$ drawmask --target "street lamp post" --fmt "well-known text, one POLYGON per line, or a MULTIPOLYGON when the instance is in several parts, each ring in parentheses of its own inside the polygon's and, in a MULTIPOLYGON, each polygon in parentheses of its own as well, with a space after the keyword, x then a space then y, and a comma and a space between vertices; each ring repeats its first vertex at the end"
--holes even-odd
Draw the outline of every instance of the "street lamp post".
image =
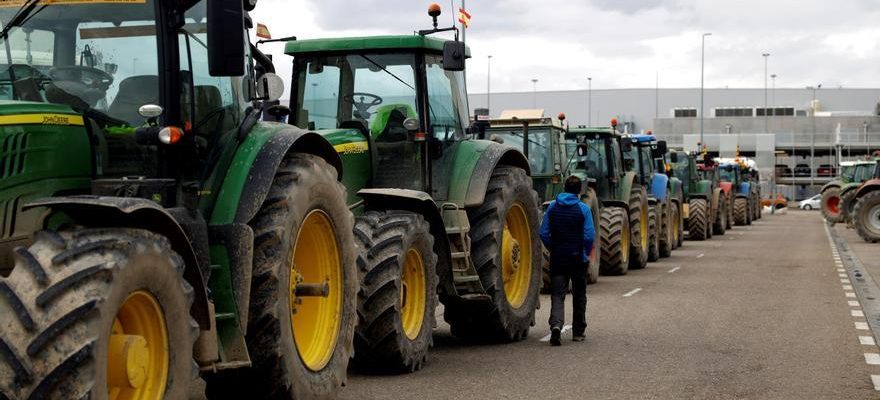
POLYGON ((491 116, 491 63, 492 55, 488 55, 487 60, 487 108, 491 116))
POLYGON ((705 37, 713 35, 710 33, 702 33, 701 56, 701 74, 700 97, 700 109, 699 113, 700 123, 700 143, 701 149, 706 146, 704 140, 704 118, 703 114, 704 100, 704 77, 705 55, 705 37))
POLYGON ((821 89, 822 84, 818 84, 816 87, 810 86, 806 87, 812 91, 812 100, 810 104, 811 114, 812 130, 812 134, 810 152, 810 186, 812 187, 814 184, 814 169, 815 147, 816 125, 815 113, 816 111, 815 103, 816 101, 816 93, 817 89, 821 89))
POLYGON ((763 53, 762 55, 764 58, 764 117, 765 133, 769 132, 768 124, 769 126, 769 111, 767 106, 768 78, 767 80, 768 59, 770 55, 769 53, 763 53))
POLYGON ((536 85, 538 81, 538 79, 532 79, 531 81, 533 84, 533 108, 537 108, 536 95, 536 85))
POLYGON ((588 77, 588 126, 592 126, 592 110, 591 112, 592 106, 592 77, 588 77))

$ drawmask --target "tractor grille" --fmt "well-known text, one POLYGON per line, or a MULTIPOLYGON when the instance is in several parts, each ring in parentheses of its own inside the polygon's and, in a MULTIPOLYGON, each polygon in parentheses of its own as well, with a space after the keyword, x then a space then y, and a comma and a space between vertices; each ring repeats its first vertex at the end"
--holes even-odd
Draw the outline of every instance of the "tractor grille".
POLYGON ((26 150, 28 142, 28 134, 24 132, 13 134, 5 137, 0 144, 0 179, 5 179, 15 176, 24 172, 26 150))

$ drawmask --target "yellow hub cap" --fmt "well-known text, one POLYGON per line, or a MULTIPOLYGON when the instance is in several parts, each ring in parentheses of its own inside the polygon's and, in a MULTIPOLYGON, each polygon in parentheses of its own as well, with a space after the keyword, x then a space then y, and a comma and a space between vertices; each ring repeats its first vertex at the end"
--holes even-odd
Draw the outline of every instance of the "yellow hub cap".
POLYGON ((648 245, 649 230, 648 225, 648 214, 646 208, 642 208, 641 213, 640 224, 641 230, 640 228, 640 233, 641 249, 647 249, 648 245))
POLYGON ((168 336, 163 311, 154 296, 145 290, 139 290, 130 294, 123 303, 114 319, 108 345, 107 381, 108 387, 108 397, 115 400, 130 399, 135 400, 162 399, 166 387, 169 367, 168 336))
POLYGON ((326 213, 320 210, 312 210, 305 218, 298 232, 290 267, 290 279, 289 283, 291 322, 294 340, 300 357, 305 366, 313 371, 318 371, 325 367, 332 357, 337 343, 337 338, 341 323, 343 307, 342 302, 343 280, 342 263, 334 227, 326 213))
POLYGON ((519 308, 524 302, 529 292, 532 269, 532 236, 526 213, 521 203, 515 203, 510 209, 507 214, 502 235, 502 275, 505 294, 510 305, 515 309, 519 308))
POLYGON ((401 278, 400 303, 402 325, 407 338, 413 340, 417 338, 421 330, 424 318, 426 303, 426 279, 424 266, 421 255, 416 249, 410 248, 406 254, 401 278))

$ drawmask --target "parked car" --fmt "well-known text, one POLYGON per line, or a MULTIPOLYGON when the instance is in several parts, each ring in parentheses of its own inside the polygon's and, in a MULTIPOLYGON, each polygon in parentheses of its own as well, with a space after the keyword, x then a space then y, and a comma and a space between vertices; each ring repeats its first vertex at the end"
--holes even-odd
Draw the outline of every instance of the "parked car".
POLYGON ((806 210, 813 210, 820 209, 821 205, 821 194, 818 194, 810 198, 803 200, 798 203, 798 208, 806 210))
POLYGON ((818 167, 816 171, 816 175, 822 177, 829 177, 836 176, 836 169, 833 165, 829 164, 823 164, 818 167))
POLYGON ((777 177, 791 177, 792 175, 792 169, 785 164, 776 164, 775 167, 775 172, 777 177))
POLYGON ((794 169, 794 176, 797 177, 807 177, 811 176, 811 169, 809 165, 807 164, 797 164, 794 169))
POLYGON ((789 199, 785 197, 781 194, 777 194, 776 199, 766 198, 762 199, 761 202, 762 206, 765 207, 771 206, 771 203, 777 209, 786 208, 788 204, 789 199))

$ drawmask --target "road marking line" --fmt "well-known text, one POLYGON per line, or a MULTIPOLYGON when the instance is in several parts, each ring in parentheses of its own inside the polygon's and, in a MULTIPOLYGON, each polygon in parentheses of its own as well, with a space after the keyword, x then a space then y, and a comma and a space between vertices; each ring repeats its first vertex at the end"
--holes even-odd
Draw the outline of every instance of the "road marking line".
POLYGON ((852 285, 843 285, 843 290, 853 290, 853 289, 852 285))
POLYGON ((855 328, 855 329, 860 330, 869 330, 869 326, 868 326, 867 322, 866 322, 856 321, 858 322, 854 322, 855 328))
POLYGON ((876 391, 880 391, 880 375, 871 375, 871 377, 874 387, 876 391))
POLYGON ((675 267, 668 271, 668 273, 673 273, 679 270, 682 267, 675 267))
POLYGON ((839 273, 838 275, 840 278, 844 278, 848 277, 847 274, 843 273, 839 273))
POLYGON ((867 364, 872 365, 880 365, 880 354, 876 353, 864 353, 865 360, 867 364))
POLYGON ((862 310, 850 310, 851 312, 851 316, 856 317, 864 317, 864 314, 862 310))
POLYGON ((635 294, 641 291, 643 289, 641 288, 636 288, 627 293, 622 296, 625 297, 630 297, 635 294))
POLYGON ((876 343, 873 337, 871 336, 859 336, 859 340, 861 345, 876 345, 876 343))
MULTIPOLYGON (((572 328, 572 326, 570 325, 564 325, 561 331, 562 334, 566 333, 566 332, 572 328)), ((542 342, 549 342, 550 339, 552 334, 547 334, 547 335, 539 340, 542 342)))
POLYGON ((838 267, 837 272, 845 272, 845 270, 840 268, 839 269, 838 267))
POLYGON ((840 279, 841 283, 847 284, 851 282, 847 279, 840 279))
POLYGON ((855 298, 856 296, 854 292, 847 292, 845 293, 846 297, 851 298, 855 298))
POLYGON ((704 253, 702 253, 700 254, 695 258, 702 258, 704 255, 704 253))
POLYGON ((848 300, 848 305, 854 307, 858 307, 860 306, 859 302, 854 300, 850 300, 849 302, 848 300))

